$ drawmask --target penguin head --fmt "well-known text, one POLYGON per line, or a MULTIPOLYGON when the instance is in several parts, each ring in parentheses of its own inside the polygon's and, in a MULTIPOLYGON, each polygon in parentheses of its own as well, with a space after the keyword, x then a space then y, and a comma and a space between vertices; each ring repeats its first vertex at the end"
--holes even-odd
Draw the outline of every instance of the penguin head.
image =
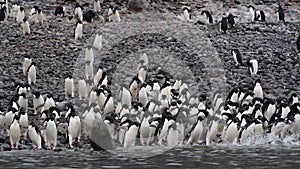
POLYGON ((24 9, 23 7, 20 7, 20 10, 21 12, 25 10, 24 9))
POLYGON ((197 121, 201 121, 200 122, 204 120, 205 119, 201 116, 198 116, 197 121))
POLYGON ((32 121, 31 120, 30 124, 33 128, 34 127, 37 125, 32 121))
POLYGON ((25 100, 26 96, 26 93, 22 93, 18 95, 20 96, 18 97, 23 97, 25 100))
POLYGON ((38 14, 41 14, 42 10, 41 12, 41 9, 39 9, 37 10, 38 14))
POLYGON ((82 22, 79 18, 76 24, 77 27, 78 25, 83 23, 82 22))
POLYGON ((21 115, 25 115, 26 113, 26 112, 24 108, 20 108, 20 113, 21 115))
POLYGON ((254 10, 256 9, 251 5, 248 5, 248 7, 251 11, 251 9, 254 10))
POLYGON ((260 79, 256 79, 255 81, 255 85, 259 83, 260 85, 261 81, 260 79))
POLYGON ((19 121, 20 117, 19 115, 14 115, 14 119, 13 117, 14 121, 16 121, 14 120, 19 121))

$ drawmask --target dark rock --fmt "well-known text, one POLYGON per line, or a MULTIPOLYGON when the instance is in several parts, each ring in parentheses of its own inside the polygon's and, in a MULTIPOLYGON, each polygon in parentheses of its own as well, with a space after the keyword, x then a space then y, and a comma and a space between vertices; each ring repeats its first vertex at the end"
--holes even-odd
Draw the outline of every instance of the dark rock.
POLYGON ((103 121, 99 120, 99 122, 93 127, 91 135, 90 143, 92 148, 97 151, 101 151, 112 150, 114 149, 113 142, 113 141, 108 130, 106 125, 103 121))
POLYGON ((132 11, 139 12, 143 11, 149 8, 149 5, 147 1, 145 0, 129 0, 128 3, 128 9, 132 11))

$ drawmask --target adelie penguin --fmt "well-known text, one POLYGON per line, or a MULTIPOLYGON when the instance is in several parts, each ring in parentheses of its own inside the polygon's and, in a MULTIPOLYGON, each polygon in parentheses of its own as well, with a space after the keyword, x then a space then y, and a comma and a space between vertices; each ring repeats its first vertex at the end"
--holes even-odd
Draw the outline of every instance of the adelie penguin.
POLYGON ((70 76, 68 76, 65 80, 65 96, 66 98, 70 98, 74 97, 74 82, 72 77, 70 76))
POLYGON ((20 7, 18 13, 17 11, 17 16, 16 21, 19 22, 23 22, 25 18, 25 11, 23 7, 20 7))
POLYGON ((23 32, 24 35, 29 35, 30 33, 30 26, 28 20, 25 18, 24 18, 21 24, 21 25, 23 32))
POLYGON ((93 0, 94 11, 96 12, 100 12, 101 8, 100 4, 100 0, 93 0))
POLYGON ((32 62, 28 69, 28 73, 27 77, 28 79, 28 83, 29 85, 37 83, 36 82, 36 63, 34 62, 32 62))
POLYGON ((108 20, 110 22, 120 22, 121 21, 119 13, 117 9, 113 7, 110 7, 108 13, 108 17, 109 15, 108 20))
POLYGON ((41 113, 44 107, 44 100, 40 92, 36 91, 34 92, 33 93, 33 100, 34 114, 41 113))
POLYGON ((7 11, 7 10, 6 6, 5 6, 1 8, 0 11, 0 22, 5 21, 6 21, 8 16, 7 11))
POLYGON ((220 28, 222 32, 226 33, 226 32, 228 28, 228 24, 227 17, 222 17, 221 23, 221 27, 220 28))
POLYGON ((32 62, 32 60, 29 56, 25 56, 22 64, 23 69, 23 73, 25 77, 27 73, 27 71, 32 62))
POLYGON ((83 7, 78 3, 76 3, 74 11, 75 18, 80 19, 78 20, 83 21, 83 7))
POLYGON ((252 59, 248 61, 247 64, 249 72, 251 76, 256 75, 258 71, 258 61, 254 59, 252 59))
POLYGON ((50 117, 46 118, 45 122, 43 123, 46 123, 46 138, 48 138, 44 140, 46 140, 46 143, 49 149, 55 149, 57 144, 57 129, 55 121, 55 115, 53 114, 51 114, 50 117))
POLYGON ((72 149, 73 147, 73 143, 76 138, 79 142, 81 135, 81 122, 79 116, 78 117, 75 113, 75 109, 71 106, 69 109, 70 113, 68 115, 67 113, 68 130, 68 134, 69 144, 72 149))
POLYGON ((210 12, 206 10, 202 11, 201 14, 202 16, 204 14, 206 17, 206 22, 210 24, 214 23, 213 22, 213 20, 212 16, 210 12))
POLYGON ((278 9, 276 13, 277 13, 278 19, 279 21, 283 21, 283 22, 286 26, 285 17, 284 11, 281 5, 279 3, 278 9))
POLYGON ((103 47, 102 42, 103 38, 102 40, 102 35, 96 34, 96 36, 93 43, 94 48, 98 49, 98 50, 102 49, 102 45, 103 47))
POLYGON ((239 50, 237 49, 232 49, 232 51, 231 51, 235 62, 236 64, 235 63, 236 66, 243 65, 242 58, 239 50))
POLYGON ((75 41, 77 41, 77 40, 82 38, 83 25, 81 20, 78 20, 76 24, 75 33, 75 41))
POLYGON ((54 13, 55 16, 59 16, 64 17, 65 13, 65 7, 61 6, 57 6, 54 13))
POLYGON ((188 7, 184 6, 182 9, 183 13, 183 17, 184 21, 190 21, 191 19, 191 13, 190 15, 191 10, 190 7, 188 7))
POLYGON ((248 7, 252 17, 252 21, 264 21, 266 20, 264 12, 261 10, 257 10, 251 5, 248 6, 248 7))
POLYGON ((28 128, 28 136, 33 145, 33 149, 42 149, 42 145, 44 142, 44 141, 42 137, 41 133, 37 126, 34 122, 31 122, 28 128))
POLYGON ((233 15, 234 14, 229 13, 229 15, 227 17, 229 26, 231 27, 229 28, 234 28, 235 24, 235 20, 234 19, 238 17, 233 15))
POLYGON ((12 149, 18 149, 19 141, 20 141, 21 133, 19 122, 19 116, 17 115, 15 115, 12 123, 10 126, 9 131, 9 136, 12 149))

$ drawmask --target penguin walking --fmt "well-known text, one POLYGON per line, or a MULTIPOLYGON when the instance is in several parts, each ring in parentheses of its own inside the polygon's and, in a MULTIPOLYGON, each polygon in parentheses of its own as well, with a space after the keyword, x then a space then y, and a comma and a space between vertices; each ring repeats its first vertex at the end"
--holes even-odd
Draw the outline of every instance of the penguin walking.
POLYGON ((251 76, 256 75, 258 71, 258 61, 254 59, 252 59, 247 62, 248 69, 250 73, 251 76))
POLYGON ((46 143, 48 147, 48 148, 53 149, 55 149, 57 144, 57 127, 55 121, 55 115, 53 114, 51 114, 50 117, 49 117, 45 120, 46 126, 46 131, 45 129, 46 135, 46 143))
POLYGON ((17 13, 17 16, 16 21, 20 23, 24 21, 23 20, 25 19, 25 11, 23 7, 20 7, 17 13))
POLYGON ((88 94, 87 90, 87 86, 85 80, 82 79, 78 81, 78 87, 79 99, 81 100, 85 100, 86 99, 88 94))
POLYGON ((205 15, 206 17, 206 22, 210 24, 214 23, 213 22, 213 19, 211 13, 209 11, 205 10, 204 9, 201 13, 201 15, 205 15))
POLYGON ((229 26, 231 27, 229 28, 234 28, 235 24, 235 20, 234 19, 238 17, 233 15, 234 14, 229 13, 229 15, 227 17, 229 26))
POLYGON ((125 134, 124 141, 124 146, 125 148, 132 147, 135 145, 136 139, 137 139, 138 129, 140 125, 138 122, 131 122, 133 123, 129 125, 128 129, 125 134))
POLYGON ((43 110, 44 104, 44 100, 41 94, 39 93, 41 92, 35 91, 37 92, 33 92, 33 100, 34 114, 41 113, 43 110))
POLYGON ((65 13, 65 7, 61 6, 57 6, 55 9, 54 15, 57 16, 59 16, 64 17, 65 13))
POLYGON ((10 124, 9 132, 9 136, 12 149, 18 149, 19 141, 20 141, 21 133, 19 122, 19 116, 17 115, 15 115, 13 119, 13 121, 11 125, 10 124))
POLYGON ((33 145, 33 149, 41 149, 42 147, 43 139, 41 135, 41 133, 37 126, 37 125, 33 122, 32 121, 28 127, 28 136, 33 145))
POLYGON ((278 19, 279 21, 283 21, 283 22, 286 26, 285 17, 284 10, 280 4, 279 4, 277 12, 278 19))
POLYGON ((200 136, 201 136, 204 129, 203 128, 203 120, 204 120, 202 116, 198 116, 196 123, 194 125, 189 132, 187 136, 188 136, 188 142, 187 140, 186 145, 192 145, 200 140, 200 136))
POLYGON ((77 40, 82 38, 83 25, 81 20, 78 20, 76 24, 75 33, 75 41, 77 41, 77 40))
POLYGON ((178 130, 177 128, 177 124, 175 123, 171 125, 170 125, 168 130, 167 139, 167 145, 168 147, 172 147, 176 146, 179 142, 179 135, 180 135, 178 130))
POLYGON ((263 91, 262 87, 260 83, 262 82, 260 81, 262 80, 258 79, 255 81, 255 85, 253 90, 254 96, 254 98, 257 98, 264 99, 263 95, 263 91))
POLYGON ((143 146, 148 144, 148 142, 150 131, 150 123, 149 125, 150 116, 144 116, 139 129, 140 137, 140 141, 143 146))
POLYGON ((37 83, 36 82, 36 63, 34 62, 32 62, 28 69, 28 77, 27 75, 28 79, 28 83, 29 85, 37 83))
POLYGON ((75 113, 75 109, 72 107, 70 107, 70 112, 71 110, 70 115, 69 113, 67 117, 68 127, 68 134, 69 144, 72 149, 73 147, 73 145, 74 139, 78 139, 76 140, 80 141, 81 133, 81 122, 79 116, 78 117, 75 113))
POLYGON ((235 63, 236 61, 236 66, 243 65, 241 54, 239 50, 237 49, 232 49, 232 53, 235 63))
POLYGON ((65 97, 68 98, 73 98, 74 96, 74 82, 72 77, 70 76, 68 76, 65 80, 65 97))
POLYGON ((109 20, 108 18, 109 22, 121 22, 120 16, 118 10, 116 8, 112 7, 110 7, 108 12, 109 20))
POLYGON ((100 12, 101 11, 100 0, 94 0, 93 3, 95 13, 96 12, 100 12))
POLYGON ((221 32, 222 30, 225 34, 228 28, 228 26, 227 17, 222 17, 221 24, 221 28, 220 26, 221 30, 221 32))
POLYGON ((30 28, 30 26, 28 21, 25 17, 22 21, 21 25, 23 32, 24 35, 29 35, 31 33, 30 28))
POLYGON ((96 36, 93 43, 94 48, 98 49, 98 50, 102 49, 103 44, 102 43, 103 38, 102 35, 96 34, 96 36))

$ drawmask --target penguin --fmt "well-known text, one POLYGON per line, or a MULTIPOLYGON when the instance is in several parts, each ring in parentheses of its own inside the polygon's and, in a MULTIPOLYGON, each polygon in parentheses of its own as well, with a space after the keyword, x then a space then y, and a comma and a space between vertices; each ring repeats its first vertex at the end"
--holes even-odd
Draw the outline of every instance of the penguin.
POLYGON ((35 12, 36 14, 39 8, 38 6, 33 6, 33 7, 30 12, 30 14, 31 16, 35 14, 35 12))
POLYGON ((85 60, 87 61, 91 61, 89 62, 94 63, 94 53, 92 48, 91 47, 87 47, 85 50, 85 60))
POLYGON ((129 125, 128 129, 125 134, 124 141, 124 148, 133 147, 135 144, 137 138, 138 130, 140 126, 140 123, 136 122, 131 122, 133 123, 129 125))
POLYGON ((144 83, 147 77, 147 75, 148 71, 146 66, 140 66, 139 70, 138 71, 138 78, 141 83, 144 83))
POLYGON ((227 120, 226 121, 227 127, 224 127, 222 135, 222 139, 224 143, 237 143, 239 135, 239 130, 240 132, 239 125, 240 127, 239 119, 232 114, 228 113, 222 113, 223 116, 227 116, 227 120))
POLYGON ((70 76, 68 76, 65 80, 65 97, 68 98, 73 98, 74 96, 74 82, 72 77, 70 76))
POLYGON ((99 13, 101 11, 100 0, 93 0, 94 11, 99 13))
POLYGON ((250 11, 252 17, 252 21, 265 21, 265 15, 263 11, 261 10, 257 10, 251 5, 248 6, 248 7, 250 11))
POLYGON ((25 11, 23 7, 20 7, 18 13, 17 11, 17 16, 16 21, 20 23, 23 22, 24 22, 25 16, 25 11))
POLYGON ((23 34, 25 35, 29 35, 31 32, 30 31, 30 27, 29 23, 25 17, 22 21, 21 26, 23 30, 23 34))
POLYGON ((99 112, 95 112, 94 104, 92 105, 91 105, 89 110, 86 110, 84 114, 83 115, 84 119, 83 117, 83 128, 85 132, 87 138, 90 138, 92 131, 92 130, 94 126, 94 121, 97 120, 102 120, 102 117, 100 113, 99 112))
POLYGON ((48 93, 50 94, 47 94, 47 95, 44 106, 44 110, 49 110, 50 107, 55 107, 55 102, 53 98, 52 94, 48 93))
POLYGON ((46 127, 45 131, 46 137, 46 143, 49 149, 55 149, 57 144, 57 127, 55 121, 55 115, 53 114, 51 114, 50 117, 46 118, 44 123, 46 123, 46 127))
POLYGON ((115 124, 116 119, 111 115, 108 116, 107 115, 104 119, 104 122, 107 126, 107 128, 112 139, 114 139, 116 125, 115 124))
POLYGON ((3 129, 5 129, 4 126, 4 115, 5 117, 4 111, 2 107, 0 107, 0 134, 3 134, 3 129))
POLYGON ((93 63, 92 62, 88 60, 88 61, 85 62, 85 75, 87 80, 92 80, 94 76, 93 71, 93 63))
POLYGON ((138 101, 145 107, 148 103, 149 100, 148 97, 147 91, 145 86, 142 86, 140 90, 139 89, 138 97, 138 101))
POLYGON ((248 60, 247 64, 249 72, 251 76, 256 75, 258 71, 258 61, 254 59, 250 59, 252 60, 248 60))
POLYGON ((132 97, 130 92, 127 88, 123 87, 122 89, 121 98, 121 104, 123 105, 127 105, 130 109, 131 107, 131 103, 132 97))
POLYGON ((20 109, 19 118, 19 124, 21 131, 21 136, 24 137, 25 141, 27 139, 27 135, 28 123, 28 116, 27 112, 23 109, 20 109))
POLYGON ((28 77, 27 75, 28 79, 28 84, 31 85, 36 83, 36 63, 34 62, 32 62, 28 69, 28 77))
POLYGON ((140 137, 140 141, 142 145, 142 146, 147 145, 148 145, 149 135, 150 137, 149 133, 150 135, 150 125, 149 120, 151 119, 150 114, 147 114, 145 113, 141 123, 141 125, 139 129, 140 137))
POLYGON ((74 14, 76 19, 77 18, 81 21, 83 21, 83 7, 78 3, 76 3, 74 10, 74 14))
POLYGON ((265 106, 266 107, 264 113, 264 117, 268 120, 266 121, 270 122, 271 118, 274 114, 276 112, 276 108, 275 101, 273 100, 267 100, 264 104, 263 110, 265 106))
POLYGON ((82 79, 78 81, 78 87, 79 99, 81 100, 85 100, 86 99, 88 94, 87 93, 87 86, 85 80, 82 79))
POLYGON ((103 45, 102 43, 103 39, 102 34, 100 35, 98 34, 97 33, 93 43, 94 48, 96 48, 98 50, 102 49, 103 45))
POLYGON ((53 106, 49 108, 49 111, 52 113, 49 115, 53 115, 55 119, 55 120, 59 118, 60 118, 60 113, 61 111, 55 106, 53 106))
POLYGON ((20 11, 20 5, 16 3, 13 3, 12 6, 11 13, 11 17, 14 19, 16 19, 18 14, 18 11, 20 11))
POLYGON ((264 97, 263 96, 263 92, 260 79, 258 79, 255 81, 255 85, 253 90, 254 96, 254 98, 259 98, 263 99, 264 97))
POLYGON ((236 66, 241 65, 243 65, 242 58, 239 50, 237 49, 232 49, 232 53, 235 63, 236 61, 236 66))
POLYGON ((138 89, 138 84, 139 80, 137 76, 135 76, 130 83, 129 88, 130 92, 132 96, 132 99, 135 100, 137 99, 138 89))
POLYGON ((38 9, 35 15, 37 16, 35 16, 36 18, 36 22, 41 24, 42 25, 43 25, 45 18, 45 17, 41 9, 38 9))
POLYGON ((212 143, 210 142, 216 141, 217 137, 218 131, 219 120, 213 120, 209 123, 208 128, 208 130, 206 134, 206 137, 205 141, 206 145, 210 145, 212 143))
POLYGON ((213 23, 213 19, 212 16, 210 12, 206 10, 203 10, 201 13, 202 16, 204 14, 205 15, 207 20, 206 21, 207 23, 212 24, 213 23))
POLYGON ((13 121, 11 125, 10 124, 9 132, 9 136, 12 149, 18 149, 19 141, 20 141, 21 133, 19 122, 19 116, 17 115, 15 115, 13 119, 13 121))
POLYGON ((110 94, 109 93, 104 104, 104 111, 103 109, 104 114, 108 114, 114 112, 115 108, 115 107, 112 95, 110 94))
POLYGON ((197 121, 188 133, 187 138, 188 136, 188 139, 186 143, 186 145, 192 145, 200 140, 200 138, 204 129, 203 128, 203 122, 204 118, 202 116, 198 116, 197 121))
POLYGON ((0 8, 0 22, 5 21, 6 21, 8 16, 7 13, 7 9, 5 5, 4 7, 0 8))
POLYGON ((228 28, 228 26, 227 17, 222 17, 221 24, 221 32, 222 30, 225 34, 228 28))
POLYGON ((288 99, 289 105, 293 106, 291 105, 294 105, 295 103, 299 103, 299 99, 296 93, 292 93, 290 96, 289 101, 288 99))
POLYGON ((110 7, 108 13, 109 19, 108 17, 109 22, 121 22, 120 16, 118 10, 116 8, 112 7, 110 7))
POLYGON ((77 41, 77 40, 82 38, 82 34, 83 30, 81 29, 83 29, 83 25, 81 20, 78 20, 76 24, 75 33, 75 41, 77 41))
POLYGON ((171 125, 170 125, 168 130, 167 139, 167 146, 169 147, 173 147, 177 145, 178 145, 179 141, 180 132, 179 131, 177 128, 177 124, 175 123, 171 125))
POLYGON ((95 19, 96 15, 94 12, 95 11, 89 10, 83 13, 83 21, 85 21, 89 23, 91 23, 93 20, 94 17, 95 19))
POLYGON ((279 21, 283 21, 283 22, 286 26, 285 17, 284 11, 281 5, 279 3, 277 12, 278 18, 279 21))
POLYGON ((7 113, 5 113, 5 115, 3 119, 3 125, 5 130, 9 132, 9 128, 12 123, 14 119, 14 117, 18 112, 18 110, 16 108, 12 107, 9 108, 7 113))
POLYGON ((17 103, 18 103, 20 110, 21 108, 24 109, 25 112, 28 112, 28 98, 26 97, 26 93, 22 93, 18 95, 18 99, 17 103))
POLYGON ((55 9, 54 15, 57 16, 59 16, 64 17, 65 13, 65 7, 61 6, 57 6, 55 9))
POLYGON ((89 94, 89 97, 88 102, 89 106, 93 103, 97 104, 98 103, 97 92, 95 90, 91 90, 89 94))
POLYGON ((34 114, 41 113, 43 110, 44 104, 44 100, 41 94, 39 93, 41 92, 36 91, 34 92, 33 93, 33 100, 34 114))
POLYGON ((300 34, 299 34, 296 42, 296 46, 299 54, 300 52, 300 34))
POLYGON ((190 21, 191 19, 191 13, 190 15, 191 10, 190 7, 184 6, 182 9, 183 13, 183 17, 184 21, 190 21))
POLYGON ((34 122, 33 122, 32 121, 28 127, 28 136, 33 145, 33 149, 42 149, 43 137, 42 139, 41 133, 37 126, 34 122))
POLYGON ((72 148, 74 147, 73 144, 73 140, 76 139, 79 141, 80 141, 81 133, 81 122, 79 116, 78 117, 75 113, 75 110, 72 106, 69 108, 71 112, 67 115, 68 131, 69 146, 72 148))
POLYGON ((232 28, 234 28, 235 24, 235 22, 234 18, 237 18, 237 16, 232 15, 234 14, 229 13, 229 15, 227 17, 229 26, 232 28))
POLYGON ((32 62, 32 58, 28 57, 30 56, 25 56, 23 61, 22 66, 24 77, 27 73, 27 71, 32 62))

